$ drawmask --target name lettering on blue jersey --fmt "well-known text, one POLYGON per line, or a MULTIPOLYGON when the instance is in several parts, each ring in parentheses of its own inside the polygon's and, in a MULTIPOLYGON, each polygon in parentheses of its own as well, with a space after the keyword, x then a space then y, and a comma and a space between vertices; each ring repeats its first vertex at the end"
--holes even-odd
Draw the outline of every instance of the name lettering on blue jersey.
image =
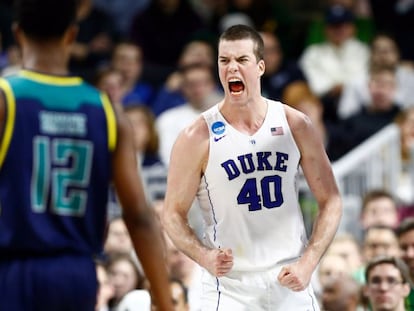
POLYGON ((86 125, 87 119, 86 115, 79 113, 69 113, 59 112, 45 111, 41 111, 39 114, 40 131, 45 134, 58 135, 66 135, 85 136, 87 131, 86 125))
POLYGON ((270 170, 275 171, 286 172, 287 168, 286 162, 289 158, 288 154, 280 152, 276 152, 273 154, 270 152, 259 152, 255 153, 251 153, 238 156, 236 160, 230 159, 220 164, 225 170, 229 180, 232 180, 240 176, 241 172, 245 174, 250 174, 256 170, 263 171, 265 170, 270 171, 270 170))

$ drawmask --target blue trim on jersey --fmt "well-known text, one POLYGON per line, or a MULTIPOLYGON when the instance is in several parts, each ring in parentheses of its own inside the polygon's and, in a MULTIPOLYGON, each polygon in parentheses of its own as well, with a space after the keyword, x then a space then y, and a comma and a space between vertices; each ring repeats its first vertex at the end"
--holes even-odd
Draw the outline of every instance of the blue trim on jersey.
POLYGON ((203 176, 206 184, 207 197, 208 196, 211 208, 212 213, 213 215, 213 219, 215 223, 214 230, 214 241, 216 241, 216 237, 217 231, 216 226, 218 222, 217 221, 214 209, 214 207, 211 200, 210 192, 208 187, 208 183, 206 178, 205 175, 203 176))
POLYGON ((218 295, 217 304, 216 311, 220 310, 219 309, 221 295, 221 291, 219 289, 219 283, 220 283, 218 278, 216 276, 217 290, 218 295))
POLYGON ((308 294, 311 298, 312 303, 312 307, 314 311, 319 310, 319 308, 315 308, 315 303, 314 296, 310 293, 310 289, 309 286, 311 285, 309 285, 307 290, 308 294))

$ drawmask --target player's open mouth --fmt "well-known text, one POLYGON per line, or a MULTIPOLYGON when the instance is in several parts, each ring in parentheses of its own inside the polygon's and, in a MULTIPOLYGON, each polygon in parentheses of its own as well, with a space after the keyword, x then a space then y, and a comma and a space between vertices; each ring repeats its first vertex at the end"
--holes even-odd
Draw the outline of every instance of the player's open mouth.
POLYGON ((243 83, 241 80, 237 79, 231 79, 228 84, 230 92, 233 94, 241 94, 245 88, 243 83))

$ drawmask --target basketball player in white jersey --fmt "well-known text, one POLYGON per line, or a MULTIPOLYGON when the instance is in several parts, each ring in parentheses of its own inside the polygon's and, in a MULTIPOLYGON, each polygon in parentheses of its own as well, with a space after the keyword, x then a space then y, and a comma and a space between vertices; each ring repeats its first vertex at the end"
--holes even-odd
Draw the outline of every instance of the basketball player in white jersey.
POLYGON ((262 97, 260 80, 265 68, 263 57, 263 42, 259 34, 251 28, 243 25, 231 26, 220 36, 218 51, 218 64, 220 80, 225 92, 225 98, 215 106, 205 112, 180 134, 172 150, 166 198, 162 218, 166 230, 177 247, 204 268, 203 279, 203 310, 281 310, 285 311, 320 310, 309 282, 312 274, 336 232, 342 211, 342 204, 336 183, 322 141, 306 115, 281 103, 262 97), (300 165, 320 207, 309 242, 306 235, 298 199, 297 178, 300 165), (205 223, 203 242, 197 238, 187 221, 187 213, 196 196, 199 200, 205 223))

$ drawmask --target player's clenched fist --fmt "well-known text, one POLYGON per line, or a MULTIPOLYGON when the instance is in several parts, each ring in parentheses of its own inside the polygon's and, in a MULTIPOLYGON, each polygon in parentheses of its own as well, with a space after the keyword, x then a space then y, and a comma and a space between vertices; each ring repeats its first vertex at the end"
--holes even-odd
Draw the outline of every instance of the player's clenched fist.
POLYGON ((278 280, 282 286, 284 286, 294 291, 301 291, 305 289, 308 285, 310 281, 310 276, 306 272, 301 269, 297 263, 293 263, 295 264, 288 265, 282 268, 278 276, 278 280))
POLYGON ((202 265, 213 275, 219 277, 226 275, 230 271, 233 266, 233 255, 231 249, 213 249, 208 252, 203 261, 202 265))

